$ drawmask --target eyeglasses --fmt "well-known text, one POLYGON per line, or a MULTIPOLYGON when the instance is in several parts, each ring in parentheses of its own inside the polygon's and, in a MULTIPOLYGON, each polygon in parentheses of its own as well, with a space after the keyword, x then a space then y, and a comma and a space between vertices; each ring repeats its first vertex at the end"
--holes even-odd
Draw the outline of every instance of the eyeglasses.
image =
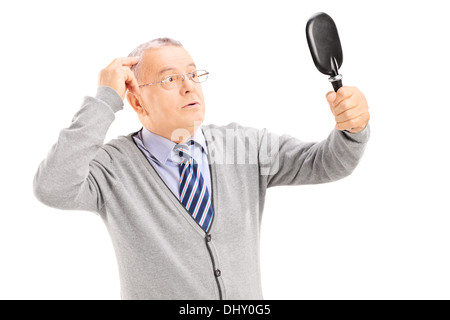
POLYGON ((169 75, 162 80, 162 81, 151 83, 139 85, 139 87, 147 86, 162 83, 163 86, 169 89, 179 87, 181 86, 185 79, 185 75, 188 75, 190 80, 191 80, 196 83, 201 83, 206 81, 208 77, 209 74, 210 73, 204 70, 196 70, 183 74, 181 74, 169 75))

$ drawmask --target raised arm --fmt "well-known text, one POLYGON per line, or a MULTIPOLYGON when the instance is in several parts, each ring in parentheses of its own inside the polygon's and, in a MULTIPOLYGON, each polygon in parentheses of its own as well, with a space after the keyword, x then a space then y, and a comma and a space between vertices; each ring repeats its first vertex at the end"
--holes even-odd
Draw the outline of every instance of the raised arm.
POLYGON ((52 147, 45 158, 40 164, 34 177, 33 184, 34 194, 40 201, 49 206, 61 209, 72 209, 99 212, 103 207, 106 190, 101 190, 98 181, 107 179, 114 182, 113 172, 109 169, 111 165, 111 160, 108 153, 102 147, 107 131, 115 118, 115 113, 123 108, 123 100, 127 89, 135 93, 139 89, 135 78, 129 67, 138 62, 139 58, 118 58, 100 72, 97 93, 95 97, 86 96, 79 111, 75 114, 69 127, 61 130, 57 141, 52 147))
POLYGON ((263 129, 260 133, 259 160, 261 169, 260 173, 267 178, 267 187, 282 185, 317 184, 339 180, 351 174, 356 167, 363 154, 370 136, 370 128, 368 122, 370 118, 366 98, 356 87, 341 87, 337 93, 331 92, 327 93, 327 100, 336 121, 336 126, 325 140, 318 142, 304 142, 294 137, 287 135, 278 136, 263 129))

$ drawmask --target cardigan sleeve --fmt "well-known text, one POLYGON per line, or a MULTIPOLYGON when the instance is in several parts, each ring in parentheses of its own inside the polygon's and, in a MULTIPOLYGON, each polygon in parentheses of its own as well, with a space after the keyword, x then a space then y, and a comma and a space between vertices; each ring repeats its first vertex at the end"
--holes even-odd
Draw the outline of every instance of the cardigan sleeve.
POLYGON ((278 135, 267 131, 267 129, 261 129, 260 135, 258 156, 260 168, 260 175, 265 176, 267 183, 267 188, 277 186, 327 183, 341 179, 351 174, 356 167, 363 154, 370 136, 370 128, 368 124, 360 133, 354 133, 346 132, 334 129, 325 140, 318 142, 305 142, 289 135, 278 135))
POLYGON ((115 118, 115 113, 123 108, 123 102, 120 96, 110 87, 102 86, 97 89, 97 93, 95 97, 86 96, 79 111, 75 114, 69 127, 62 129, 55 144, 51 148, 46 157, 40 164, 34 177, 33 184, 33 190, 37 199, 48 206, 60 209, 73 210, 84 210, 98 213, 104 205, 104 193, 100 186, 99 180, 104 179, 105 175, 111 175, 110 167, 112 162, 108 154, 102 147, 107 131, 115 118))

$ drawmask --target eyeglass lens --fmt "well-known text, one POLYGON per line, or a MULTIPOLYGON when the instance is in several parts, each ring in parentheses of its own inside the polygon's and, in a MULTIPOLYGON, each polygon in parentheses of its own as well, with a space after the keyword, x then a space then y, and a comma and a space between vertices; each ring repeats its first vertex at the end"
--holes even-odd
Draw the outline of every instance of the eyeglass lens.
MULTIPOLYGON (((163 84, 167 87, 171 88, 172 87, 178 87, 182 85, 183 79, 183 75, 178 74, 176 75, 172 75, 168 76, 163 80, 163 84)), ((199 83, 203 82, 207 80, 208 73, 206 71, 202 70, 197 70, 186 74, 186 77, 197 83, 199 83)))

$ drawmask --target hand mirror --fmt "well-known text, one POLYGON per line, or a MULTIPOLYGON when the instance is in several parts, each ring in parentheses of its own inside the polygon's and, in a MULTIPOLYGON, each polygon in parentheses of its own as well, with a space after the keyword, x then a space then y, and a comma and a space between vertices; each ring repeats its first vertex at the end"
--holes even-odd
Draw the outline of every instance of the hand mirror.
POLYGON ((306 27, 306 35, 310 51, 315 65, 320 72, 330 76, 329 80, 332 84, 335 91, 337 91, 342 85, 342 75, 339 74, 339 68, 341 67, 343 60, 342 50, 340 41, 336 26, 331 17, 325 13, 320 12, 313 15, 308 21, 306 27))

